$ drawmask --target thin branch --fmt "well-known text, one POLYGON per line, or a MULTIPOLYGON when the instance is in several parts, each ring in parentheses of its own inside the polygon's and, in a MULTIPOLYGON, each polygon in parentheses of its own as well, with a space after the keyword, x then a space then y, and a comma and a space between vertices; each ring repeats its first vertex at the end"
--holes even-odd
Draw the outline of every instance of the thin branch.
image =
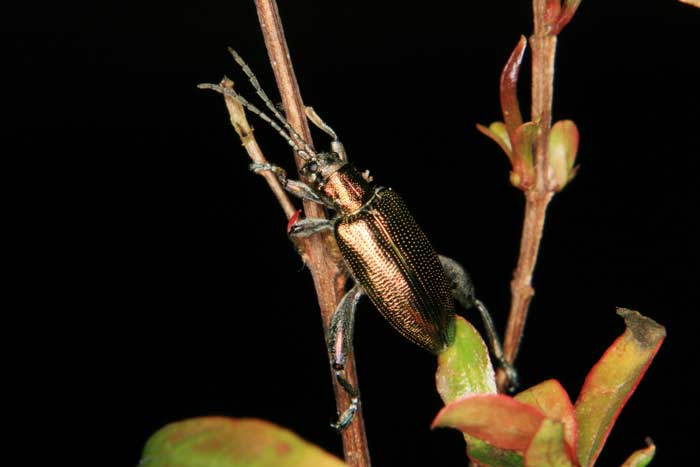
MULTIPOLYGON (((292 126, 309 144, 313 145, 300 93, 293 69, 281 21, 275 0, 255 0, 256 7, 265 42, 287 118, 292 126)), ((347 276, 339 267, 340 261, 335 243, 331 234, 320 234, 299 241, 298 246, 304 260, 311 272, 316 290, 322 318, 324 332, 326 338, 331 317, 344 292, 347 276)), ((350 425, 341 433, 346 463, 352 466, 368 467, 370 462, 361 406, 350 425)), ((342 413, 351 401, 348 396, 334 378, 334 387, 338 412, 342 413)), ((354 357, 351 353, 348 358, 344 376, 355 388, 359 388, 355 370, 354 357)), ((324 209, 317 204, 305 201, 304 208, 307 217, 325 218, 324 209)), ((297 168, 301 166, 302 161, 296 157, 297 168)))
MULTIPOLYGON (((261 164, 266 164, 267 160, 263 154, 254 136, 252 127, 248 123, 243 107, 237 100, 225 94, 225 103, 233 126, 241 141, 244 148, 253 162, 261 164)), ((296 209, 276 176, 271 171, 263 171, 259 173, 266 181, 284 212, 288 220, 294 216, 296 209)), ((234 82, 229 79, 224 78, 220 83, 223 88, 233 89, 234 82)))
MULTIPOLYGON (((535 140, 535 159, 536 181, 535 186, 526 192, 525 212, 519 257, 511 285, 512 302, 504 342, 504 353, 508 362, 512 364, 517 356, 530 303, 534 293, 532 278, 540 245, 547 207, 554 193, 551 188, 547 159, 547 148, 551 129, 554 69, 556 46, 556 36, 551 34, 547 14, 547 0, 533 0, 534 24, 534 33, 530 38, 533 64, 532 69, 532 98, 531 119, 537 126, 538 130, 535 140)), ((506 382, 505 372, 500 369, 497 376, 500 391, 504 389, 506 382)))

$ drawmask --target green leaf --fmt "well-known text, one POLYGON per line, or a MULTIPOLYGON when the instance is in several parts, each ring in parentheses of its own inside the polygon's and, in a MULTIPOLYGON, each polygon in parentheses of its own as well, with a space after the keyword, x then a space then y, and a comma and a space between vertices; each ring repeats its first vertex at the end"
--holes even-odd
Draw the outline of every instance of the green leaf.
POLYGON ((518 188, 526 190, 533 186, 535 182, 534 144, 538 129, 537 125, 533 122, 526 122, 515 129, 513 136, 513 171, 511 175, 511 183, 518 188))
POLYGON ((587 377, 575 406, 575 411, 579 429, 578 456, 582 466, 593 466, 620 412, 635 389, 656 354, 666 335, 664 327, 635 311, 619 308, 617 313, 624 318, 627 327, 623 334, 608 348, 602 357, 593 367, 587 377))
POLYGON ((507 396, 498 394, 476 394, 456 400, 441 410, 433 422, 432 427, 451 427, 484 441, 497 448, 510 450, 525 451, 538 430, 545 416, 540 410, 507 396))
POLYGON ((485 135, 497 143, 506 154, 512 163, 512 148, 510 138, 503 122, 493 122, 489 127, 479 124, 476 125, 478 130, 485 135))
MULTIPOLYGON (((456 316, 456 326, 455 339, 452 345, 438 356, 438 368, 436 374, 436 384, 439 393, 446 404, 465 396, 482 393, 497 394, 497 389, 494 371, 489 356, 487 347, 478 331, 464 318, 456 316)), ((467 453, 470 458, 481 465, 486 465, 509 467, 523 467, 522 455, 511 451, 499 449, 467 434, 463 434, 467 445, 467 453)))
POLYGON ((237 419, 221 417, 201 417, 182 421, 170 424, 159 430, 147 441, 139 467, 285 467, 302 466, 339 467, 347 465, 338 459, 312 444, 305 441, 292 432, 268 422, 255 419, 237 419))
POLYGON ((572 179, 575 174, 574 164, 579 144, 579 132, 574 122, 570 120, 557 121, 552 127, 549 137, 547 152, 547 157, 552 177, 555 183, 554 189, 560 190, 572 179))
POLYGON ((515 399, 539 409, 549 418, 562 423, 564 432, 564 438, 571 452, 577 452, 577 439, 578 429, 573 405, 568 395, 565 390, 558 381, 552 379, 545 381, 522 392, 516 395, 515 399))
POLYGON ((491 364, 487 347, 477 330, 463 318, 457 315, 455 338, 454 343, 438 356, 438 368, 436 374, 436 383, 438 391, 446 405, 460 397, 478 393, 484 393, 497 394, 497 389, 493 368, 491 364))
POLYGON ((465 434, 464 436, 467 442, 467 453, 469 458, 474 462, 481 466, 516 467, 524 467, 523 455, 512 450, 499 449, 483 441, 465 434))
POLYGON ((571 459, 575 459, 575 452, 571 450, 565 441, 564 433, 565 429, 563 424, 557 421, 550 419, 545 419, 534 437, 524 456, 526 467, 572 467, 576 465, 571 459))
POLYGON ((653 458, 655 454, 656 448, 650 438, 647 438, 647 447, 636 451, 626 460, 622 467, 646 467, 650 463, 653 458))

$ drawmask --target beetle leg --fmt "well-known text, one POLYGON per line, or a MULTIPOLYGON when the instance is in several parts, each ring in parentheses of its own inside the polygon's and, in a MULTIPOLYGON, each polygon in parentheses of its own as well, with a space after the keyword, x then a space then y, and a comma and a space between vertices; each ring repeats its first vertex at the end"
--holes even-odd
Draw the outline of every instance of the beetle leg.
POLYGON ((484 304, 479 299, 474 299, 474 304, 480 313, 488 334, 494 356, 500 367, 504 370, 508 381, 507 390, 510 393, 515 392, 519 385, 519 379, 517 371, 512 364, 507 361, 504 355, 500 341, 490 314, 484 304))
POLYGON ((325 205, 327 204, 306 184, 300 181, 287 178, 285 170, 278 166, 267 163, 263 164, 259 163, 252 163, 249 167, 251 171, 258 173, 264 171, 270 171, 275 175, 286 191, 302 199, 308 200, 320 204, 325 205))
POLYGON ((360 298, 365 292, 357 283, 344 296, 337 307, 331 319, 328 332, 328 341, 329 357, 337 380, 350 397, 350 405, 339 417, 338 421, 331 426, 340 432, 350 424, 358 408, 359 402, 359 392, 344 378, 343 374, 348 356, 352 349, 352 345, 355 311, 360 298))
POLYGON ((302 238, 310 236, 316 233, 331 229, 333 228, 333 222, 329 220, 318 218, 306 218, 293 223, 289 228, 289 234, 291 237, 302 238))
POLYGON ((443 268, 451 284, 453 297, 466 309, 476 307, 480 314, 486 330, 493 355, 498 364, 506 373, 508 380, 508 389, 511 393, 518 387, 518 375, 515 369, 505 358, 499 338, 490 314, 484 304, 475 297, 473 284, 468 274, 460 264, 450 258, 439 255, 443 268))

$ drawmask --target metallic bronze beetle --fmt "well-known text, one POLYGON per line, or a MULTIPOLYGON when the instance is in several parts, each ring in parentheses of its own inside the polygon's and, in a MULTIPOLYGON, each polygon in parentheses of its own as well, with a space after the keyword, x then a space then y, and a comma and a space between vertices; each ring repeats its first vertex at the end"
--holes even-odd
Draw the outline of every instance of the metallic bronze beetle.
POLYGON ((333 426, 341 431, 350 423, 359 403, 358 392, 343 377, 344 366, 351 347, 355 308, 362 295, 367 295, 385 319, 403 336, 433 354, 439 354, 454 341, 454 298, 467 309, 476 306, 485 322, 495 357, 508 371, 514 385, 515 373, 503 360, 501 348, 486 308, 474 295, 470 279, 462 267, 453 260, 436 254, 427 237, 412 216, 399 195, 389 188, 375 186, 368 175, 362 174, 349 163, 343 147, 336 134, 311 108, 307 108, 307 115, 312 122, 333 138, 330 152, 316 152, 294 130, 267 97, 250 69, 236 52, 229 50, 247 75, 258 93, 282 127, 233 90, 212 84, 202 84, 201 88, 212 89, 232 97, 273 126, 305 162, 300 171, 301 181, 288 179, 283 168, 270 164, 251 164, 251 171, 273 171, 287 191, 301 198, 313 201, 334 210, 338 214, 332 219, 304 219, 293 224, 290 230, 291 236, 306 236, 331 228, 346 264, 354 280, 354 285, 340 302, 331 320, 328 342, 330 358, 338 380, 352 398, 351 405, 333 426))

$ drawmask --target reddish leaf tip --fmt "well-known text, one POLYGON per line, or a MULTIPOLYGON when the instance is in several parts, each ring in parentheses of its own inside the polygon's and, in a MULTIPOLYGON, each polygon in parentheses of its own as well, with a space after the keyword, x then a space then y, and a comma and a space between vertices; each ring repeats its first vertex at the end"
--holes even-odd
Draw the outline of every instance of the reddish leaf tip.
POLYGON ((525 36, 521 35, 518 43, 512 52, 507 61, 501 74, 500 81, 500 101, 505 123, 509 134, 512 135, 516 128, 521 125, 523 121, 519 106, 517 94, 517 84, 520 68, 527 42, 525 36))
POLYGON ((576 417, 578 422, 579 434, 578 456, 583 465, 592 465, 597 458, 620 412, 635 390, 659 349, 665 337, 665 329, 653 321, 632 310, 618 308, 618 314, 624 317, 627 327, 623 334, 616 339, 590 371, 585 380, 583 387, 575 404, 576 417))

